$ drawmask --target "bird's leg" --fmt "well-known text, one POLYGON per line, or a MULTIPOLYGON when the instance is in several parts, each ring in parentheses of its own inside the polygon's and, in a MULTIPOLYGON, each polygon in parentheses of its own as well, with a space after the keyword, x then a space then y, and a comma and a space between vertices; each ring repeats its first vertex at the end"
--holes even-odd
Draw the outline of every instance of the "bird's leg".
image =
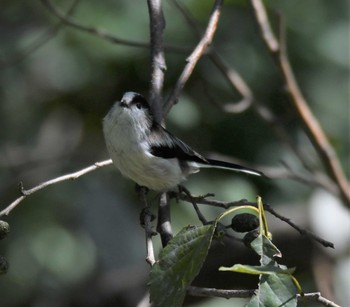
POLYGON ((162 243, 162 245, 164 248, 167 244, 172 238, 173 237, 171 223, 171 209, 168 196, 167 193, 162 193, 159 198, 158 219, 157 230, 160 235, 162 243))
MULTIPOLYGON (((149 191, 149 189, 148 188, 137 185, 136 185, 135 189, 137 192, 143 205, 143 207, 140 213, 139 217, 140 221, 140 224, 144 229, 147 223, 146 222, 146 221, 150 222, 154 220, 155 219, 155 215, 150 211, 150 208, 146 198, 149 191)), ((152 234, 155 235, 156 233, 152 234)))
POLYGON ((186 194, 186 195, 189 199, 189 200, 192 204, 196 212, 199 219, 202 223, 204 225, 210 224, 209 223, 204 216, 200 211, 196 201, 194 197, 192 195, 188 189, 181 185, 178 185, 179 192, 179 196, 182 193, 186 194))

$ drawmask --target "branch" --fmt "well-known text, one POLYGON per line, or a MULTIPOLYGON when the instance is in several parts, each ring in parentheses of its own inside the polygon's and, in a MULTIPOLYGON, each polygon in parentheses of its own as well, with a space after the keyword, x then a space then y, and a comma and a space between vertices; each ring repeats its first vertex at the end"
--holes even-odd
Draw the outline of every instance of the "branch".
POLYGON ((210 297, 220 297, 228 299, 231 298, 248 298, 254 295, 255 290, 229 290, 225 289, 207 288, 198 287, 190 286, 187 290, 188 294, 193 296, 210 297))
MULTIPOLYGON (((214 46, 212 44, 210 50, 207 55, 213 63, 224 76, 234 91, 238 91, 242 98, 238 103, 228 103, 224 105, 218 103, 211 95, 209 90, 209 86, 204 85, 203 89, 205 94, 212 103, 226 113, 239 113, 245 111, 252 106, 257 115, 267 123, 282 143, 286 145, 288 149, 293 152, 307 170, 311 171, 312 169, 309 162, 304 154, 295 146, 293 144, 287 132, 271 111, 254 98, 253 92, 238 72, 231 67, 229 67, 216 51, 214 46)), ((190 27, 194 30, 195 34, 199 37, 201 32, 198 24, 186 7, 176 0, 172 0, 172 4, 182 13, 190 27)), ((289 174, 290 176, 284 178, 294 178, 293 174, 289 174)), ((322 182, 317 185, 323 186, 325 182, 322 182)), ((311 177, 316 177, 313 173, 311 177)), ((330 190, 329 184, 327 187, 330 190)))
MULTIPOLYGON (((202 196, 194 196, 187 193, 181 193, 169 192, 169 197, 179 199, 187 202, 192 204, 194 202, 198 204, 208 205, 221 208, 226 209, 233 207, 245 205, 249 205, 257 207, 257 204, 254 202, 250 202, 244 199, 237 201, 229 202, 225 202, 212 199, 208 199, 208 197, 212 197, 214 194, 209 194, 202 196)), ((276 217, 289 225, 296 230, 302 235, 306 235, 315 241, 319 243, 325 247, 329 247, 334 248, 334 244, 331 242, 323 239, 318 236, 310 231, 302 228, 298 226, 288 218, 278 213, 268 204, 264 203, 264 209, 276 217)))
POLYGON ((163 111, 164 117, 169 112, 171 108, 177 101, 181 91, 191 75, 197 63, 207 48, 211 43, 217 28, 218 23, 220 16, 221 9, 223 0, 216 0, 213 7, 206 30, 202 38, 195 48, 191 54, 186 60, 187 63, 184 68, 176 84, 174 89, 164 105, 163 111))
POLYGON ((147 195, 148 189, 144 187, 141 187, 137 185, 138 193, 140 201, 143 205, 143 209, 140 217, 141 223, 145 230, 146 244, 146 261, 151 265, 149 266, 153 266, 156 261, 155 258, 154 252, 154 248, 152 238, 155 234, 152 229, 152 225, 151 224, 153 217, 152 213, 150 212, 150 208, 147 199, 147 195))
POLYGON ((158 217, 157 230, 160 235, 162 244, 164 248, 173 236, 171 222, 171 209, 167 193, 162 193, 160 197, 158 212, 158 217))
MULTIPOLYGON (((74 29, 82 31, 96 36, 109 42, 126 46, 140 48, 149 49, 150 44, 146 42, 139 42, 120 38, 110 33, 106 30, 102 28, 93 27, 84 25, 67 16, 60 11, 48 0, 40 0, 45 7, 54 15, 66 24, 70 26, 74 29)), ((189 48, 185 48, 181 46, 169 45, 165 47, 167 51, 181 53, 188 52, 189 48)))
POLYGON ((22 182, 20 186, 20 191, 22 195, 19 197, 4 209, 0 213, 0 217, 4 215, 8 215, 20 203, 29 196, 40 190, 52 185, 65 181, 74 180, 86 174, 96 170, 102 167, 112 164, 112 159, 97 162, 92 165, 73 173, 67 174, 44 182, 30 189, 24 190, 22 182))
POLYGON ((160 122, 162 119, 162 92, 164 81, 164 74, 166 69, 166 65, 164 53, 163 38, 163 32, 165 28, 165 22, 163 13, 162 8, 162 4, 161 0, 147 0, 148 5, 150 20, 150 24, 151 58, 152 63, 151 66, 152 70, 151 75, 150 101, 157 121, 160 122))
MULTIPOLYGON (((210 297, 220 297, 228 299, 231 298, 249 298, 254 294, 255 290, 231 290, 211 288, 205 288, 190 286, 187 290, 188 294, 193 296, 210 297)), ((330 307, 341 307, 333 302, 321 296, 322 295, 318 292, 314 293, 297 294, 298 301, 318 302, 325 306, 330 307)))
POLYGON ((302 93, 298 85, 288 58, 284 34, 284 28, 281 32, 280 39, 278 43, 271 29, 264 5, 261 0, 250 0, 265 44, 275 60, 280 70, 283 79, 287 87, 292 104, 298 115, 311 142, 321 158, 326 168, 327 172, 330 176, 338 185, 340 195, 346 206, 350 208, 350 184, 346 178, 339 161, 334 150, 316 118, 310 109, 307 102, 302 93))
POLYGON ((298 226, 288 218, 285 217, 275 211, 270 205, 266 204, 264 204, 264 209, 279 219, 283 221, 299 232, 302 235, 306 235, 308 236, 325 247, 330 247, 334 249, 334 244, 331 242, 323 239, 310 231, 306 229, 304 229, 298 226))

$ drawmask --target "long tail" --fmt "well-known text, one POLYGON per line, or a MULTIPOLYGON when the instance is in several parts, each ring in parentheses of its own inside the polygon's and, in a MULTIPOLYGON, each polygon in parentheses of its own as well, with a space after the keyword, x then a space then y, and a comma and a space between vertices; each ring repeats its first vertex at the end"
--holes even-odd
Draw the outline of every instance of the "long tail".
POLYGON ((226 169, 234 171, 241 172, 253 175, 260 176, 264 176, 264 174, 262 172, 243 166, 236 164, 231 163, 217 160, 211 159, 206 159, 208 162, 208 164, 200 165, 203 167, 213 167, 217 168, 226 169))

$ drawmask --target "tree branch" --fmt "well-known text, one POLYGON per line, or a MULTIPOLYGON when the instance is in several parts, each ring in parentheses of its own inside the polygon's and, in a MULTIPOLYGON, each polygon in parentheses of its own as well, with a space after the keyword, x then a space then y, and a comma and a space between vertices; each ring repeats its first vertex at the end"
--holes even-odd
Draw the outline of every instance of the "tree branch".
MULTIPOLYGON (((231 290, 211 288, 206 288, 190 286, 187 290, 188 294, 193 296, 210 297, 220 297, 228 299, 231 298, 249 298, 254 294, 255 290, 231 290)), ((317 292, 313 293, 297 294, 298 301, 305 302, 305 301, 312 302, 318 302, 325 306, 330 307, 341 307, 333 302, 321 296, 321 293, 317 292)))
POLYGON ((157 232, 160 234, 162 245, 164 248, 173 236, 171 222, 171 208, 168 197, 167 193, 162 193, 160 196, 159 206, 158 211, 158 215, 157 232))
POLYGON ((339 161, 334 150, 316 118, 312 112, 298 85, 288 58, 284 33, 284 29, 280 31, 280 40, 278 42, 273 33, 266 13, 266 10, 261 0, 251 0, 251 2, 262 37, 266 45, 276 62, 280 70, 282 78, 286 84, 292 104, 311 142, 321 158, 324 166, 326 167, 327 172, 330 176, 337 184, 339 189, 339 193, 345 205, 350 209, 350 185, 342 169, 339 161))
MULTIPOLYGON (((147 42, 139 42, 120 38, 102 28, 93 27, 84 25, 67 16, 60 11, 48 0, 40 0, 45 7, 54 15, 66 24, 70 26, 74 29, 82 31, 96 36, 109 42, 116 44, 132 47, 148 49, 150 48, 150 44, 147 42)), ((180 46, 170 45, 166 45, 165 48, 168 52, 184 53, 191 49, 180 46)))
POLYGON ((106 160, 94 163, 94 164, 87 167, 76 172, 64 175, 44 182, 30 189, 26 190, 23 188, 23 184, 21 182, 20 191, 22 195, 19 197, 4 209, 0 213, 0 217, 4 215, 9 215, 9 213, 21 203, 24 199, 40 190, 52 185, 65 181, 70 180, 74 180, 86 174, 96 170, 102 167, 112 164, 112 160, 106 160))
POLYGON ((143 205, 143 209, 141 213, 141 223, 145 230, 146 246, 146 261, 151 265, 149 266, 153 266, 156 261, 155 258, 154 252, 154 248, 152 238, 155 233, 153 232, 151 223, 153 218, 150 209, 147 199, 147 195, 148 189, 144 187, 141 187, 137 186, 138 188, 138 193, 140 201, 143 205))
POLYGON ((163 13, 162 8, 162 0, 147 0, 148 5, 150 20, 150 30, 151 52, 151 77, 150 100, 155 117, 158 122, 161 122, 162 118, 162 92, 164 81, 164 76, 166 69, 166 65, 164 53, 163 38, 163 32, 165 28, 165 22, 163 13))
POLYGON ((187 290, 188 294, 193 296, 212 297, 220 297, 228 299, 231 298, 248 298, 254 295, 255 290, 229 290, 225 289, 207 288, 197 287, 191 286, 187 288, 187 290))
MULTIPOLYGON (((211 44, 210 52, 206 53, 208 57, 223 75, 226 79, 234 91, 238 91, 242 98, 238 103, 228 103, 224 105, 217 102, 214 97, 212 97, 209 90, 209 86, 205 85, 203 88, 207 97, 214 105, 219 107, 223 111, 227 113, 237 113, 242 112, 252 107, 259 117, 267 123, 280 141, 290 150, 292 151, 306 169, 310 171, 311 173, 308 177, 299 175, 294 172, 286 170, 283 171, 284 178, 288 178, 304 182, 313 183, 313 185, 320 186, 335 194, 334 184, 330 181, 315 175, 309 161, 307 160, 306 155, 299 150, 293 143, 285 129, 271 111, 260 102, 255 99, 253 92, 238 72, 231 67, 229 67, 216 51, 215 47, 211 44)), ((182 13, 189 25, 200 38, 201 31, 198 24, 186 7, 176 0, 172 0, 172 4, 182 13)), ((266 37, 270 37, 272 35, 267 34, 266 37)), ((272 41, 270 45, 274 45, 272 41)), ((281 175, 281 171, 277 173, 281 175)))
MULTIPOLYGON (((224 202, 212 199, 207 198, 213 196, 213 194, 209 194, 202 196, 192 196, 189 192, 185 193, 179 193, 171 192, 167 194, 172 198, 179 199, 187 202, 192 204, 194 202, 198 204, 208 205, 221 208, 226 209, 233 207, 245 205, 249 205, 257 207, 257 204, 254 202, 250 202, 244 199, 238 201, 228 202, 224 202)), ((289 225, 296 230, 302 235, 306 235, 312 239, 319 243, 325 247, 329 247, 334 248, 334 244, 331 242, 323 239, 318 236, 310 231, 302 228, 297 225, 289 219, 278 213, 268 204, 264 203, 264 209, 276 217, 289 225)))
POLYGON ((167 100, 164 106, 163 111, 165 117, 171 108, 177 101, 181 91, 191 75, 197 63, 207 48, 211 43, 215 34, 220 16, 223 0, 216 0, 213 7, 206 30, 202 38, 195 48, 191 54, 186 60, 187 63, 184 68, 170 96, 167 100))

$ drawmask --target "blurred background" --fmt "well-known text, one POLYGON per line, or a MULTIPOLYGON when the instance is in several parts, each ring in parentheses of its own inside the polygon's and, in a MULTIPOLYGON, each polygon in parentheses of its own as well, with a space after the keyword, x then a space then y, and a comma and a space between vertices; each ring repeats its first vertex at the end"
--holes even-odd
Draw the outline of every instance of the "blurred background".
MULTIPOLYGON (((19 183, 23 182, 24 188, 30 188, 42 182, 80 169, 108 158, 102 134, 101 121, 112 105, 127 90, 148 94, 150 75, 150 52, 148 48, 138 48, 110 42, 96 35, 65 25, 40 1, 16 1, 2 0, 0 16, 0 204, 2 209, 20 196, 19 183)), ((122 306, 136 306, 146 296, 149 267, 145 260, 144 232, 139 223, 140 206, 132 182, 124 178, 110 165, 72 181, 67 181, 44 189, 27 198, 7 217, 1 217, 11 226, 11 232, 0 244, 0 255, 5 256, 9 264, 8 273, 0 276, 0 306, 122 306)), ((324 296, 344 306, 350 305, 349 283, 350 269, 350 211, 335 197, 324 190, 311 184, 286 178, 255 178, 218 171, 205 170, 190 178, 184 185, 194 194, 215 193, 215 198, 224 201, 246 199, 253 201, 258 194, 279 212, 290 218, 301 227, 311 228, 322 237, 335 243, 336 250, 327 249, 305 237, 272 216, 268 215, 275 243, 283 253, 282 263, 297 268, 296 274, 305 292, 321 291, 324 296)), ((345 172, 349 175, 349 83, 349 3, 345 1, 266 0, 273 26, 277 25, 278 13, 285 17, 289 56, 300 86, 336 151, 345 172)), ((238 102, 241 98, 238 92, 233 90, 212 62, 203 56, 167 120, 167 128, 203 154, 219 154, 262 170, 286 170, 286 165, 296 173, 312 176, 288 147, 279 140, 272 129, 251 109, 235 114, 224 113, 217 105, 238 102)), ((321 162, 300 125, 290 104, 278 71, 263 43, 248 1, 225 1, 214 43, 217 51, 228 65, 239 72, 261 103, 271 110, 292 140, 319 172, 324 172, 321 162)), ((119 38, 147 43, 149 39, 149 21, 146 1, 101 1, 83 0, 75 2, 63 0, 51 2, 63 15, 69 11, 73 20, 82 25, 103 29, 119 38)), ((201 286, 234 289, 255 289, 257 280, 239 274, 216 271, 220 265, 230 266, 236 263, 256 263, 257 258, 240 243, 231 241, 212 246, 207 263, 194 284, 201 286)), ((182 51, 166 50, 167 69, 164 90, 165 97, 169 94, 181 72, 187 57, 198 40, 196 34, 170 0, 163 3, 166 22, 165 45, 182 47, 182 51)), ((188 224, 200 225, 190 204, 172 202, 172 221, 175 233, 188 224)), ((192 1, 182 1, 201 27, 205 28, 213 1, 192 1)), ((193 306, 243 306, 244 300, 188 298, 185 304, 193 306)), ((215 218, 219 210, 206 207, 203 212, 209 220, 215 218)), ((149 196, 155 209, 155 194, 149 196)))

